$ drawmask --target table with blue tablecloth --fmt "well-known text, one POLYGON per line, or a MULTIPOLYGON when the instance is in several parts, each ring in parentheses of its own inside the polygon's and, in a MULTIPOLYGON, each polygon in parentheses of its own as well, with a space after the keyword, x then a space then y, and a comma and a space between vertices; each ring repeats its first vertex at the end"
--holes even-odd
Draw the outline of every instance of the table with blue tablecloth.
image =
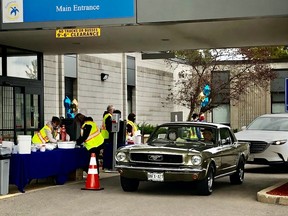
POLYGON ((89 164, 90 158, 88 151, 84 148, 76 148, 74 149, 55 149, 50 151, 40 152, 31 152, 31 154, 12 154, 10 161, 10 184, 15 184, 18 188, 19 191, 23 192, 26 185, 33 179, 38 179, 50 177, 55 177, 56 184, 62 185, 67 181, 69 174, 77 169, 82 168, 87 168, 89 164))

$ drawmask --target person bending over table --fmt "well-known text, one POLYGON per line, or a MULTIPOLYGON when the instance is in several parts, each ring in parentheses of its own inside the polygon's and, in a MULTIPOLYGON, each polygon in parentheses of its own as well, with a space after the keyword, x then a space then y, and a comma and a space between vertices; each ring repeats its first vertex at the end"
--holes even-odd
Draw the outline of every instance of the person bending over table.
POLYGON ((35 144, 44 144, 48 142, 55 143, 57 142, 56 135, 57 137, 58 129, 60 124, 60 120, 58 117, 54 116, 53 116, 51 121, 47 122, 46 124, 39 132, 35 133, 33 137, 32 138, 32 143, 35 144))
MULTIPOLYGON (((80 113, 78 113, 75 117, 74 121, 79 124, 80 124, 81 128, 81 132, 79 137, 76 141, 76 145, 81 146, 85 145, 84 146, 90 154, 90 156, 92 152, 96 154, 96 160, 98 172, 99 175, 99 157, 100 151, 103 147, 104 139, 96 123, 94 122, 92 117, 87 117, 84 115, 80 113)), ((83 170, 87 172, 88 172, 89 164, 87 166, 87 170, 83 170)))

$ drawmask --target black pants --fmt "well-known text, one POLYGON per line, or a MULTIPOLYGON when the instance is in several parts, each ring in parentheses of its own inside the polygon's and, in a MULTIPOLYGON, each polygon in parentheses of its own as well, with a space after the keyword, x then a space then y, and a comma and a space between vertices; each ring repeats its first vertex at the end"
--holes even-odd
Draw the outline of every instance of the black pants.
MULTIPOLYGON (((91 159, 91 154, 94 153, 95 153, 96 157, 96 161, 98 172, 99 175, 99 158, 100 150, 103 149, 103 144, 97 147, 92 148, 87 152, 89 152, 89 156, 91 159)), ((83 170, 88 173, 89 168, 89 164, 88 163, 87 170, 83 170)))

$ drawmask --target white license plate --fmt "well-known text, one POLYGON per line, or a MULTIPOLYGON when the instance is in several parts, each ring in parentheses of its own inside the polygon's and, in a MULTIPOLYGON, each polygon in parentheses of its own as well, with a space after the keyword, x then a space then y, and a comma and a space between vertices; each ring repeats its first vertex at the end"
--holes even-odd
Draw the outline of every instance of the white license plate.
POLYGON ((151 172, 153 173, 149 172, 147 174, 148 181, 154 181, 163 182, 164 180, 164 174, 162 173, 157 173, 151 172))

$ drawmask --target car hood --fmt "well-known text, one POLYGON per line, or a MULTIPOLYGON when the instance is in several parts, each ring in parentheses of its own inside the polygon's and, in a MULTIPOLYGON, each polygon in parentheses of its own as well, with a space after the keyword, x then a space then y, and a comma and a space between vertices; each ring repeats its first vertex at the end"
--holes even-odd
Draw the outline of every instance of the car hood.
POLYGON ((197 153, 201 152, 197 149, 189 148, 168 147, 162 146, 156 146, 145 144, 138 144, 134 145, 129 145, 124 147, 118 150, 130 151, 130 153, 135 152, 156 152, 165 152, 170 153, 168 152, 175 153, 188 153, 188 152, 192 153, 197 153))
POLYGON ((264 141, 269 142, 286 139, 288 138, 288 132, 284 131, 272 131, 254 130, 245 130, 235 133, 236 138, 240 141, 264 141))

